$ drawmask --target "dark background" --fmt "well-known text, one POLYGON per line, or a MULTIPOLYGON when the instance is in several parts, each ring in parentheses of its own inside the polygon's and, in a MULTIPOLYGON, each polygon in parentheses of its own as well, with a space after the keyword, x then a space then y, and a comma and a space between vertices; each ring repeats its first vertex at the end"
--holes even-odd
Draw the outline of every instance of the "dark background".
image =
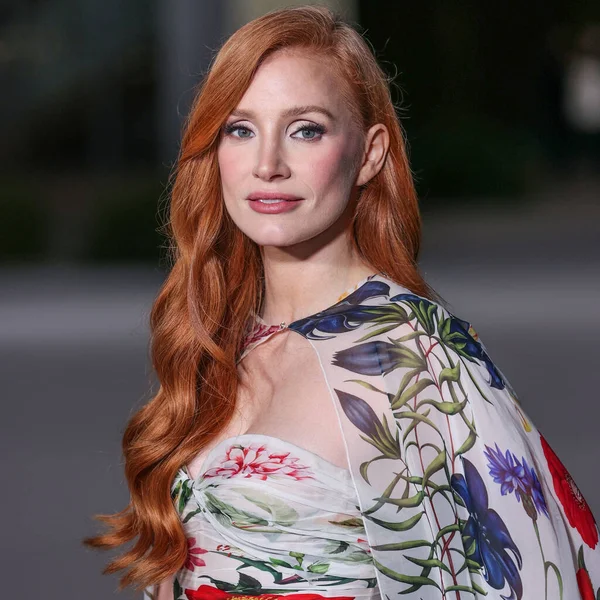
MULTIPOLYGON (((1 503, 6 525, 0 558, 4 574, 3 597, 36 596, 52 599, 112 597, 117 579, 99 576, 106 556, 83 549, 79 540, 97 530, 90 515, 119 511, 128 501, 120 455, 120 437, 129 415, 152 395, 153 379, 147 353, 147 315, 167 267, 161 234, 168 174, 176 156, 181 126, 196 84, 222 40, 245 20, 284 1, 127 0, 23 0, 4 2, 0 8, 0 238, 0 370, 3 386, 0 434, 5 490, 1 503)), ((425 222, 421 269, 458 315, 474 323, 494 359, 519 393, 523 406, 569 468, 596 514, 600 514, 600 487, 597 482, 597 422, 600 415, 595 377, 600 355, 596 340, 600 332, 600 175, 600 9, 598 3, 579 1, 474 3, 431 1, 426 3, 370 1, 331 2, 361 26, 393 83, 393 93, 405 126, 425 222)))

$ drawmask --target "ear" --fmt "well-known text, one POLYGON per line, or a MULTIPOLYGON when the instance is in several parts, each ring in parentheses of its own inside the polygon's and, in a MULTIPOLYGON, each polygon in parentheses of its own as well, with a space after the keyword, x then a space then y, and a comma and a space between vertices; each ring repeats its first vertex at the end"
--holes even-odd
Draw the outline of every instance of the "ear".
POLYGON ((364 155, 355 185, 362 186, 366 184, 380 171, 384 164, 389 148, 389 134, 386 126, 380 123, 372 126, 368 131, 365 137, 364 155))

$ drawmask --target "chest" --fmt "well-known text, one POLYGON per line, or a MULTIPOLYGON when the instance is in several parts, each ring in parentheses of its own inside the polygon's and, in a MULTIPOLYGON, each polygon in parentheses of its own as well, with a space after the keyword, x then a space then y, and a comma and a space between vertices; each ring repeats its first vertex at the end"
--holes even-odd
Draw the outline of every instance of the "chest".
MULTIPOLYGON (((343 440, 333 399, 316 351, 306 339, 291 331, 281 331, 252 350, 238 365, 241 380, 237 390, 235 414, 215 443, 246 433, 264 434, 284 440, 306 449, 342 468, 348 467, 343 440)), ((191 475, 195 476, 200 471, 202 463, 211 448, 205 448, 188 466, 191 475)))

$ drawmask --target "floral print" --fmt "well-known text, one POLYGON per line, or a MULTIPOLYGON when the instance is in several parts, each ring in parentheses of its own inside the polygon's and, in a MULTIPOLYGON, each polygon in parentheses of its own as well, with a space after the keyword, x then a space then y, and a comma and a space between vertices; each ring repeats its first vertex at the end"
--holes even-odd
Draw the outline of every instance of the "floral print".
POLYGON ((583 552, 583 546, 579 548, 578 557, 578 569, 576 575, 578 585, 582 600, 596 600, 600 593, 600 589, 598 590, 598 594, 595 594, 589 574, 586 567, 583 552))
MULTIPOLYGON (((185 595, 190 600, 278 600, 283 595, 274 594, 242 595, 223 591, 211 586, 202 585, 196 590, 186 590, 185 595)), ((285 595, 286 600, 325 600, 324 596, 318 594, 304 593, 290 594, 285 595)), ((353 596, 336 596, 334 597, 326 597, 330 600, 353 600, 353 596)))
POLYGON ((504 522, 496 511, 489 508, 488 494, 483 480, 472 463, 467 458, 462 458, 465 475, 455 473, 451 479, 451 486, 463 502, 469 513, 469 518, 461 527, 461 535, 470 560, 483 570, 484 578, 492 588, 502 590, 506 583, 517 599, 521 599, 523 594, 523 585, 518 570, 522 568, 522 556, 504 522))
POLYGON ((286 325, 270 326, 257 317, 238 360, 279 332, 289 330, 303 337, 317 354, 335 409, 347 454, 349 471, 334 466, 307 450, 270 436, 248 434, 220 443, 210 453, 205 471, 194 481, 183 468, 173 482, 172 496, 188 538, 198 541, 189 547, 207 552, 190 556, 206 564, 176 574, 174 600, 223 599, 236 597, 297 596, 296 600, 309 600, 310 593, 327 598, 445 600, 483 599, 490 600, 590 600, 600 597, 600 549, 597 526, 589 508, 570 475, 525 412, 509 382, 494 363, 472 325, 450 313, 444 306, 415 294, 380 273, 367 278, 328 309, 286 325))
POLYGON ((184 567, 185 568, 193 571, 195 567, 202 567, 206 565, 206 564, 198 555, 204 554, 208 551, 203 549, 196 546, 196 539, 193 537, 187 539, 187 543, 188 547, 187 552, 187 558, 184 567))
POLYGON ((259 324, 258 326, 249 331, 245 337, 241 346, 241 350, 242 352, 249 348, 257 342, 262 339, 282 329, 282 325, 276 326, 277 325, 269 326, 259 324))
POLYGON ((357 504, 357 499, 350 473, 301 448, 273 437, 256 434, 246 434, 218 443, 207 457, 200 476, 192 480, 186 469, 182 468, 172 486, 172 496, 188 539, 188 556, 183 568, 177 573, 173 590, 175 600, 252 596, 307 595, 314 598, 327 597, 375 600, 378 594, 371 550, 357 504))
POLYGON ((488 460, 489 472, 495 482, 501 485, 502 496, 513 492, 519 502, 524 498, 523 503, 527 510, 535 509, 536 513, 535 518, 538 512, 549 518, 546 502, 540 482, 534 469, 530 467, 524 456, 520 461, 509 450, 503 455, 496 443, 495 450, 486 445, 484 453, 488 460))
POLYGON ((590 548, 595 549, 598 543, 598 529, 593 515, 585 499, 569 473, 543 436, 539 435, 543 450, 553 482, 554 488, 570 525, 577 529, 583 540, 590 548))
POLYGON ((204 473, 204 478, 215 477, 231 477, 235 476, 254 477, 265 480, 269 477, 277 476, 288 477, 298 480, 313 478, 308 466, 299 463, 299 459, 290 455, 290 452, 283 452, 279 453, 269 452, 265 445, 251 444, 250 446, 232 445, 226 450, 224 458, 213 468, 204 473))

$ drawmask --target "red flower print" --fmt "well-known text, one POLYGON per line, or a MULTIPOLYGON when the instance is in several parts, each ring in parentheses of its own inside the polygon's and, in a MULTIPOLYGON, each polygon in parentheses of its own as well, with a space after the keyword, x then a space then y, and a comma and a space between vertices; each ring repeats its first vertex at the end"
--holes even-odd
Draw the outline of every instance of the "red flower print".
POLYGON ((583 568, 578 570, 576 574, 578 585, 582 600, 596 600, 591 581, 587 571, 583 568))
POLYGON ((279 331, 283 328, 279 325, 264 325, 256 322, 250 331, 247 333, 242 342, 241 349, 241 353, 252 344, 258 341, 264 337, 279 331))
POLYGON ((193 571, 195 567, 207 566, 204 560, 197 556, 208 552, 207 550, 194 546, 196 545, 196 540, 193 536, 187 539, 188 551, 187 558, 184 567, 189 570, 193 571))
POLYGON ((234 445, 227 450, 225 457, 219 465, 206 471, 204 475, 205 478, 219 476, 228 478, 237 475, 245 477, 255 477, 265 480, 272 475, 291 477, 297 480, 312 478, 312 474, 307 466, 298 463, 299 459, 291 456, 289 452, 277 453, 269 453, 265 445, 260 445, 255 443, 248 446, 234 445))
POLYGON ((576 574, 577 581, 581 597, 582 600, 596 600, 596 596, 594 593, 592 584, 584 561, 583 550, 583 546, 581 546, 578 553, 578 570, 576 574))
POLYGON ((310 593, 274 594, 264 594, 256 595, 244 594, 233 592, 227 592, 220 590, 215 587, 206 585, 202 585, 196 590, 185 590, 185 594, 188 600, 276 600, 283 597, 287 600, 355 600, 352 596, 325 597, 319 594, 310 593))
POLYGON ((554 489, 562 505, 563 509, 571 527, 576 528, 583 540, 590 548, 594 549, 598 542, 598 529, 593 515, 587 503, 570 474, 541 434, 540 437, 542 447, 553 481, 554 489))

